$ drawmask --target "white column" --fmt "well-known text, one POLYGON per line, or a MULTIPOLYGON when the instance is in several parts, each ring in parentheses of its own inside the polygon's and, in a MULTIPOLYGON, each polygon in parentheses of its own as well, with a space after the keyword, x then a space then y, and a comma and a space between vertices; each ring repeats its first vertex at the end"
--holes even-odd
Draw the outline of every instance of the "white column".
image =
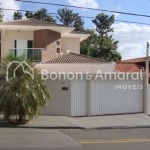
POLYGON ((145 74, 144 79, 144 105, 145 109, 144 107, 144 112, 146 115, 150 115, 150 84, 147 83, 147 74, 145 74))

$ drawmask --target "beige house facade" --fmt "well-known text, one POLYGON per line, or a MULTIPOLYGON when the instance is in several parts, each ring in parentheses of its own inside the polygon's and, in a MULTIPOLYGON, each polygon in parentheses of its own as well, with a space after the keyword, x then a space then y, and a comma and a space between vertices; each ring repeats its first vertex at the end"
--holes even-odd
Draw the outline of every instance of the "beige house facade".
POLYGON ((66 52, 68 50, 75 53, 80 54, 80 42, 87 38, 89 36, 88 34, 84 34, 80 32, 74 31, 74 28, 44 21, 42 21, 34 19, 26 19, 24 20, 20 20, 5 22, 0 24, 1 42, 1 48, 0 52, 1 54, 1 58, 9 54, 13 54, 19 56, 24 54, 27 58, 29 57, 38 62, 43 61, 52 57, 54 57, 58 54, 66 52))

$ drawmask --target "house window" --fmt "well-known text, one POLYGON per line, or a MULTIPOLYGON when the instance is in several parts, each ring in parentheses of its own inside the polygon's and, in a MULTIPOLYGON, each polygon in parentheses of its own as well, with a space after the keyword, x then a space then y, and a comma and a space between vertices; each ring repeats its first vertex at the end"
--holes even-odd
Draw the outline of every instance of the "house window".
POLYGON ((56 52, 59 53, 60 53, 60 41, 56 41, 56 52))
POLYGON ((15 40, 14 46, 15 44, 15 48, 11 49, 9 49, 9 54, 10 54, 16 57, 23 56, 27 59, 31 59, 33 61, 37 61, 35 62, 41 61, 41 49, 35 48, 33 48, 33 41, 31 40, 15 40))

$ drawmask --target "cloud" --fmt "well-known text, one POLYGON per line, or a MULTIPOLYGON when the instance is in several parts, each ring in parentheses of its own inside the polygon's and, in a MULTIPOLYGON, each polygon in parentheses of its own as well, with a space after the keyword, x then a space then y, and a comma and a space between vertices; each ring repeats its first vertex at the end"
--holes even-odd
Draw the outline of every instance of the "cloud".
POLYGON ((99 8, 99 6, 96 0, 68 0, 68 3, 71 5, 82 7, 86 7, 95 8, 99 8))
POLYGON ((150 41, 150 26, 148 26, 142 25, 142 26, 134 24, 118 23, 113 25, 114 29, 114 38, 119 41, 118 50, 122 55, 123 57, 123 59, 129 59, 138 57, 142 57, 145 56, 146 48, 146 42, 150 41))
MULTIPOLYGON (((121 15, 118 13, 114 13, 115 18, 119 16, 121 15)), ((120 10, 123 8, 121 6, 117 6, 117 9, 120 10)))
POLYGON ((125 59, 130 59, 138 57, 142 57, 143 55, 141 51, 142 47, 142 45, 141 44, 137 44, 128 43, 124 44, 119 44, 118 52, 119 51, 122 55, 124 60, 125 59))
MULTIPOLYGON (((1 6, 2 8, 13 9, 19 10, 20 8, 19 2, 18 4, 16 1, 12 0, 0 0, 1 6)), ((4 10, 3 12, 4 16, 4 20, 11 20, 13 17, 14 11, 11 11, 7 10, 9 11, 4 10)))
POLYGON ((121 6, 117 6, 117 10, 118 8, 119 10, 123 8, 121 6))

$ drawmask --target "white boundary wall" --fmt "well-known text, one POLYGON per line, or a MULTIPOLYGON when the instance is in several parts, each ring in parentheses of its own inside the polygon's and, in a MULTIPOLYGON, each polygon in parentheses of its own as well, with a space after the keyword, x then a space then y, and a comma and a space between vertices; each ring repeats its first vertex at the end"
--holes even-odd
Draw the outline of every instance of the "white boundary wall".
MULTIPOLYGON (((72 102, 72 99, 77 99, 74 97, 77 97, 80 101, 80 92, 78 88, 77 87, 73 90, 73 85, 71 81, 67 80, 59 80, 51 81, 50 79, 47 81, 48 87, 52 95, 50 96, 52 96, 50 100, 48 100, 48 105, 43 110, 43 114, 46 115, 50 115, 71 116, 76 116, 76 115, 71 114, 73 106, 72 102), (62 87, 68 87, 68 90, 62 90, 62 87), (74 95, 72 92, 72 91, 75 91, 74 95)), ((141 105, 143 106, 143 109, 140 109, 141 113, 143 110, 145 114, 150 115, 150 85, 147 85, 145 76, 146 78, 145 74, 143 74, 144 80, 140 83, 143 83, 143 87, 144 87, 141 97, 142 101, 141 105)), ((86 98, 86 102, 84 103, 86 106, 86 115, 84 109, 83 112, 81 110, 79 111, 83 113, 81 115, 76 112, 77 116, 87 116, 93 115, 90 112, 91 107, 90 102, 91 104, 90 96, 91 98, 90 85, 91 85, 90 81, 86 80, 86 85, 85 83, 82 87, 81 84, 74 84, 77 86, 78 85, 83 88, 85 88, 81 90, 84 91, 84 96, 82 92, 82 97, 86 98)), ((75 103, 80 105, 79 101, 75 103)), ((107 84, 109 84, 109 81, 107 81, 107 84)), ((133 84, 134 84, 134 82, 130 82, 133 84)), ((130 96, 131 94, 133 92, 130 92, 130 96)), ((112 93, 107 93, 110 94, 114 94, 112 93)), ((130 112, 132 113, 131 109, 130 111, 130 112)), ((127 113, 129 112, 124 112, 127 113)), ((79 83, 79 81, 77 82, 79 83)), ((114 80, 113 82, 115 82, 114 80)), ((125 94, 124 96, 126 96, 125 94)), ((99 83, 100 85, 100 82, 99 83)), ((75 108, 74 109, 75 111, 75 108)))

